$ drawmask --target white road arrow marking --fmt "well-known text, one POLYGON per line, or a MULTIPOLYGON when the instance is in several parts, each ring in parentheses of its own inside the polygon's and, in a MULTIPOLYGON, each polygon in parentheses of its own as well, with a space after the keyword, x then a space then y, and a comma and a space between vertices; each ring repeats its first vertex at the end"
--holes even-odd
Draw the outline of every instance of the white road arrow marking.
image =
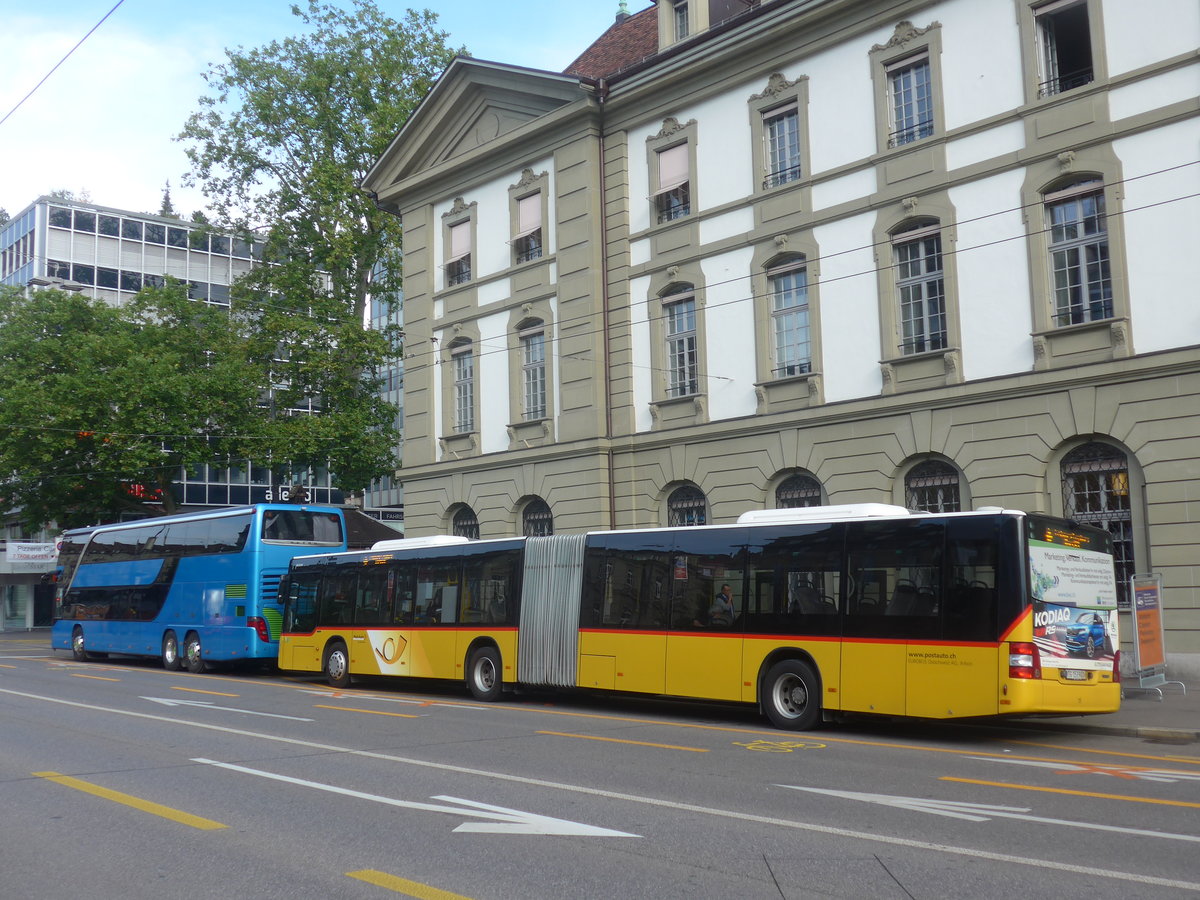
POLYGON ((1030 808, 1022 808, 952 801, 833 790, 789 785, 776 785, 796 790, 822 794, 850 800, 856 800, 975 822, 985 822, 993 818, 1007 818, 1084 829, 1097 830, 1200 843, 1200 836, 1105 825, 1093 822, 1065 820, 1028 815, 1030 808))
POLYGON ((1200 772, 1130 768, 1108 765, 1083 764, 987 757, 966 757, 968 759, 1051 769, 1057 773, 1071 774, 1080 773, 1103 775, 1125 779, 1170 783, 1181 781, 1200 781, 1200 772))
POLYGON ((398 807, 463 816, 468 816, 493 821, 480 823, 470 822, 464 823, 455 828, 454 832, 474 832, 571 836, 585 836, 638 837, 632 834, 448 796, 436 796, 430 799, 461 805, 449 806, 400 800, 231 764, 196 757, 195 762, 342 795, 398 807))
POLYGON ((142 699, 171 707, 178 706, 188 706, 223 711, 229 711, 257 716, 308 722, 314 721, 310 718, 297 717, 215 705, 212 701, 185 700, 172 698, 143 697, 142 699))

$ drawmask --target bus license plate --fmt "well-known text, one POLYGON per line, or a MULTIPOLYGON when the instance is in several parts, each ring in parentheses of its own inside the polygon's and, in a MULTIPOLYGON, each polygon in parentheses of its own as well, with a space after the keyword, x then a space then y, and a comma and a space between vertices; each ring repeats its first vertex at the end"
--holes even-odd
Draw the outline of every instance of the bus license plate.
POLYGON ((1078 681, 1085 681, 1088 679, 1088 675, 1085 670, 1073 669, 1065 669, 1060 672, 1062 676, 1065 680, 1078 681))

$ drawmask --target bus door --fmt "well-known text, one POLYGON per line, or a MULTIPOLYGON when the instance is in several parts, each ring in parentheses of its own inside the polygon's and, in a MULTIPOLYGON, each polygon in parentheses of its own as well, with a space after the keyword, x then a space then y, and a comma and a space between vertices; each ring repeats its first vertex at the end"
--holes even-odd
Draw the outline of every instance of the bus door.
POLYGON ((458 560, 424 559, 417 566, 414 619, 415 624, 407 650, 409 654, 409 675, 416 677, 452 678, 463 677, 462 660, 458 658, 456 627, 460 620, 462 594, 462 567, 458 560))
POLYGON ((665 692, 672 695, 734 701, 748 699, 742 681, 742 636, 745 626, 746 591, 744 581, 746 528, 694 531, 686 529, 677 532, 670 561, 671 621, 666 641, 665 692))
POLYGON ((1018 538, 1013 517, 986 516, 946 519, 945 578, 937 604, 942 621, 942 642, 938 644, 911 644, 908 660, 907 715, 934 717, 992 715, 999 713, 999 677, 1001 653, 1008 654, 999 647, 999 596, 1013 582, 1007 595, 1019 594, 1019 573, 1013 572, 1014 565, 1002 566, 1000 560, 1016 558, 1018 538))
POLYGON ((908 707, 909 681, 911 673, 917 695, 953 687, 955 669, 939 653, 940 625, 938 605, 941 592, 944 521, 916 518, 905 520, 886 520, 846 523, 846 596, 844 617, 841 680, 842 710, 894 715, 914 714, 908 707))
POLYGON ((583 595, 580 622, 578 683, 579 687, 661 694, 665 692, 665 664, 672 570, 673 537, 667 532, 605 534, 591 536, 585 557, 583 595))
POLYGON ((315 632, 317 621, 317 605, 321 576, 321 567, 294 568, 287 577, 283 628, 279 648, 279 668, 303 671, 319 671, 321 667, 321 645, 324 639, 315 632))

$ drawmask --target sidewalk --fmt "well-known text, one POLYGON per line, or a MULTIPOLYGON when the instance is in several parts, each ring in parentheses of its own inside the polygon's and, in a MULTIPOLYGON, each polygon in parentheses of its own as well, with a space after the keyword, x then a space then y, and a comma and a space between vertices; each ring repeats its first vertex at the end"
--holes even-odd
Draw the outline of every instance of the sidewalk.
MULTIPOLYGON (((1004 720, 1009 724, 1049 731, 1080 732, 1137 737, 1169 743, 1200 743, 1200 684, 1189 684, 1185 694, 1177 683, 1161 686, 1161 700, 1158 692, 1135 688, 1136 681, 1131 679, 1125 682, 1126 693, 1120 710, 1113 714, 1018 718, 1004 720)), ((0 658, 49 650, 50 628, 41 628, 0 631, 0 658)), ((55 654, 62 658, 70 657, 63 650, 55 654)))

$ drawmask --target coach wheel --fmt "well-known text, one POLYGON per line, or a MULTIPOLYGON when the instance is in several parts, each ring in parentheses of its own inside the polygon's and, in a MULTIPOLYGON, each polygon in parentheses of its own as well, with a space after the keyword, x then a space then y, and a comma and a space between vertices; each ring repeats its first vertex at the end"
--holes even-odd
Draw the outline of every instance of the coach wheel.
POLYGON ((73 631, 71 643, 73 658, 77 661, 85 661, 89 658, 85 648, 85 641, 83 629, 77 625, 73 631))
POLYGON ((498 651, 494 647, 481 647, 473 652, 468 663, 467 683, 471 693, 475 699, 482 701, 494 701, 500 697, 502 690, 501 665, 498 651))
POLYGON ((164 636, 162 644, 161 655, 162 663, 165 670, 172 671, 179 671, 182 667, 182 661, 180 657, 178 641, 176 634, 172 631, 168 631, 164 636))
POLYGON ((324 670, 329 685, 335 688, 346 688, 351 681, 349 666, 348 652, 345 643, 337 642, 330 646, 325 659, 324 670))
POLYGON ((192 632, 187 635, 184 646, 184 660, 188 672, 195 674, 203 673, 207 669, 202 654, 202 648, 200 638, 196 633, 192 632))
POLYGON ((821 709, 819 680, 814 670, 806 663, 796 660, 784 660, 771 667, 762 683, 762 706, 769 720, 775 727, 788 730, 809 730, 819 723, 821 709))

